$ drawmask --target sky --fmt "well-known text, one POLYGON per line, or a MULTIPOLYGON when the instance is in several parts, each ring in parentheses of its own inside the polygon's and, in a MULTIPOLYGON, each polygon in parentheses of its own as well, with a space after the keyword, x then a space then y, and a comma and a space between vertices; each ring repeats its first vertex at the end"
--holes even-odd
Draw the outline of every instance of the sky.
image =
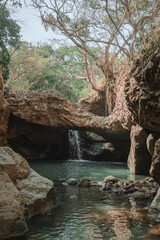
POLYGON ((22 8, 17 8, 14 13, 11 13, 12 18, 19 22, 18 23, 18 24, 21 28, 22 41, 23 40, 29 42, 35 43, 40 42, 49 42, 55 37, 53 32, 50 29, 47 33, 46 31, 41 23, 40 17, 38 15, 38 11, 37 11, 31 7, 27 7, 23 6, 22 8))

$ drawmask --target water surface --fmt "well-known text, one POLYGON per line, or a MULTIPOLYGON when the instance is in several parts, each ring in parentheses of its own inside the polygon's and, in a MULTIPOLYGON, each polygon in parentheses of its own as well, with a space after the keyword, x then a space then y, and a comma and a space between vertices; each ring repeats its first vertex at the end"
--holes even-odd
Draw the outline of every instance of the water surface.
MULTIPOLYGON (((147 234, 148 230, 155 224, 155 218, 147 212, 146 207, 150 204, 150 200, 140 201, 134 201, 126 195, 107 194, 107 193, 99 191, 99 188, 95 187, 89 188, 79 188, 76 186, 64 186, 61 179, 66 179, 73 177, 78 179, 84 176, 88 176, 92 180, 103 180, 107 175, 112 175, 122 180, 134 178, 129 173, 127 166, 123 163, 100 162, 82 161, 60 161, 55 162, 47 161, 34 161, 30 163, 31 167, 37 171, 40 174, 54 181, 61 206, 57 209, 52 211, 51 215, 38 217, 33 218, 29 223, 30 235, 28 240, 126 240, 149 239, 157 239, 152 237, 148 239, 147 234)), ((142 178, 142 176, 138 176, 138 178, 142 178)))

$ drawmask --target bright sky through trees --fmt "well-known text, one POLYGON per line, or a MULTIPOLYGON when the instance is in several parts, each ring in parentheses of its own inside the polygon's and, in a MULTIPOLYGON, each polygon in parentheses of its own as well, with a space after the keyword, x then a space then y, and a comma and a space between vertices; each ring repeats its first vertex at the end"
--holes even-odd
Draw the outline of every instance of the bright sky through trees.
MULTIPOLYGON (((24 4, 22 8, 20 8, 14 9, 14 13, 13 11, 11 15, 17 21, 21 28, 21 30, 22 40, 35 43, 40 42, 49 42, 49 40, 52 40, 54 34, 53 32, 49 30, 47 33, 45 30, 43 25, 42 27, 40 16, 39 18, 39 13, 35 11, 36 10, 31 7, 25 7, 24 4)), ((29 3, 29 1, 26 2, 29 3)))

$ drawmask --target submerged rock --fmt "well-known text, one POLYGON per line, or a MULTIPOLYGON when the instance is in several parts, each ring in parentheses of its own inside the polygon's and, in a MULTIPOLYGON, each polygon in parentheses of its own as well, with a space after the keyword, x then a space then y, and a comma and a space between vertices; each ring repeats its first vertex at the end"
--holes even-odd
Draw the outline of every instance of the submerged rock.
POLYGON ((148 230, 147 237, 152 237, 154 240, 156 236, 157 237, 158 237, 159 240, 160 234, 160 224, 159 224, 155 226, 153 226, 149 231, 148 230))
POLYGON ((31 169, 27 161, 8 147, 0 147, 0 227, 0 239, 6 239, 10 237, 16 237, 23 236, 27 233, 27 229, 26 218, 29 219, 34 216, 38 214, 42 214, 50 212, 54 208, 58 205, 58 203, 55 191, 53 182, 41 176, 31 169))
POLYGON ((146 199, 151 197, 147 194, 143 192, 137 191, 136 191, 130 195, 131 198, 136 199, 146 199))
POLYGON ((88 177, 84 177, 81 179, 80 180, 78 183, 78 186, 85 187, 90 187, 90 179, 88 177))
POLYGON ((119 181, 120 180, 113 176, 107 176, 103 181, 104 183, 113 182, 114 183, 119 181))
MULTIPOLYGON (((150 178, 143 179, 145 180, 135 181, 129 180, 121 181, 117 181, 115 177, 115 182, 113 181, 107 181, 106 183, 102 182, 101 181, 101 186, 103 186, 99 189, 102 191, 105 191, 109 193, 124 194, 128 194, 128 196, 134 199, 140 199, 140 198, 144 199, 151 198, 151 197, 156 195, 158 188, 157 184, 155 187, 155 182, 152 178, 152 182, 150 178)), ((108 180, 114 178, 111 176, 109 176, 108 180)))
POLYGON ((160 213, 160 189, 159 189, 153 201, 152 202, 150 207, 155 210, 159 211, 160 213))
POLYGON ((77 185, 78 182, 77 181, 75 178, 71 178, 69 179, 64 183, 68 183, 70 185, 77 185))

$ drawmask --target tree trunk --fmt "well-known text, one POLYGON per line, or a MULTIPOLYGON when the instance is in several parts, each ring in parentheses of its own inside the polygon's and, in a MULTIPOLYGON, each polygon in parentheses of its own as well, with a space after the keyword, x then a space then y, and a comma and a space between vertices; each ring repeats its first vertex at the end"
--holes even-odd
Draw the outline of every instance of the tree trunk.
POLYGON ((105 115, 107 116, 111 115, 112 112, 114 108, 115 104, 115 99, 114 86, 113 88, 109 86, 106 86, 105 93, 105 115))
POLYGON ((4 87, 3 79, 2 72, 2 65, 0 65, 0 110, 2 107, 3 101, 4 87))

